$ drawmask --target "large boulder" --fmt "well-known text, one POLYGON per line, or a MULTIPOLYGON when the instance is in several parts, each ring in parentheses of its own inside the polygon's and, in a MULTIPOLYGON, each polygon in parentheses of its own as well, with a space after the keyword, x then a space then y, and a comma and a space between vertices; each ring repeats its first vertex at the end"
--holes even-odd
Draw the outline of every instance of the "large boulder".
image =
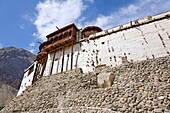
POLYGON ((101 72, 103 73, 99 73, 97 77, 98 86, 101 88, 103 88, 110 87, 113 83, 115 77, 113 73, 111 72, 101 72))

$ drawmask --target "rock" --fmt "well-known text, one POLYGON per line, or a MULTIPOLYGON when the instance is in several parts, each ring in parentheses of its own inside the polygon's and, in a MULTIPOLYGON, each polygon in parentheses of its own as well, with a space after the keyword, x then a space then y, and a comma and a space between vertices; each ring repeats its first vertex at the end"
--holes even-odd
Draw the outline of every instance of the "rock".
POLYGON ((111 72, 102 72, 104 73, 99 73, 97 77, 98 86, 101 88, 111 87, 111 86, 113 83, 113 81, 115 77, 113 73, 111 72))
POLYGON ((163 96, 158 97, 159 100, 162 100, 166 97, 163 96))
POLYGON ((122 112, 129 113, 144 113, 148 112, 155 113, 160 113, 164 112, 166 113, 170 113, 170 96, 169 83, 166 81, 158 80, 155 84, 154 79, 156 75, 159 79, 163 75, 157 74, 163 72, 167 72, 166 76, 170 76, 170 66, 168 67, 170 60, 170 56, 166 57, 155 59, 151 59, 140 62, 135 62, 124 65, 121 65, 111 69, 104 69, 108 71, 101 70, 97 72, 86 74, 80 73, 82 72, 78 70, 70 71, 63 73, 46 77, 36 82, 36 84, 31 87, 20 96, 16 97, 13 101, 4 108, 1 113, 10 113, 14 111, 19 112, 28 113, 43 113, 41 112, 50 113, 78 113, 116 113, 122 112), (108 84, 104 84, 108 88, 100 88, 97 86, 98 78, 99 74, 103 74, 102 79, 102 83, 107 80, 108 84), (111 81, 109 77, 114 77, 111 81), (165 60, 164 63, 160 61, 165 60), (114 84, 110 85, 112 84, 114 80, 114 84), (162 69, 162 65, 164 68, 162 69), (158 63, 161 62, 161 64, 158 63))
POLYGON ((154 109, 154 113, 162 113, 163 112, 161 108, 157 108, 159 109, 154 109))
POLYGON ((137 89, 141 90, 144 90, 144 87, 140 87, 137 89))

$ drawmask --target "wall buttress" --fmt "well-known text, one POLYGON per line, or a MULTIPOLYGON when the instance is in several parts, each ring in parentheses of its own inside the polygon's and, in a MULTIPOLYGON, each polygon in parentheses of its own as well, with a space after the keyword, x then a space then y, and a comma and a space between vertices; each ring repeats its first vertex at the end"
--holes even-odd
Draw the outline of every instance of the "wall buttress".
POLYGON ((46 67, 47 61, 47 56, 45 59, 45 62, 44 62, 41 74, 42 77, 44 74, 44 72, 46 67))
POLYGON ((34 76, 33 74, 33 78, 32 85, 37 79, 37 73, 38 63, 36 61, 36 66, 34 76))

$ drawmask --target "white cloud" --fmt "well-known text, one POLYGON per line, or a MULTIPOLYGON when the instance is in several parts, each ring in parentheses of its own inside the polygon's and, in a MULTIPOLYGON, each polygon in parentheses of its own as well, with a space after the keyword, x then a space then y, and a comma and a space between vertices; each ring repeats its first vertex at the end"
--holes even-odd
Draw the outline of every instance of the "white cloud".
MULTIPOLYGON (((113 28, 114 26, 123 24, 142 17, 155 14, 169 10, 170 2, 169 0, 137 0, 134 2, 130 4, 125 7, 120 7, 117 11, 109 13, 111 14, 109 15, 99 14, 97 18, 95 19, 83 17, 83 11, 85 11, 87 7, 89 8, 91 7, 86 5, 87 1, 89 6, 90 4, 88 3, 95 3, 95 1, 93 0, 44 0, 44 2, 39 2, 36 8, 38 13, 34 22, 35 27, 36 25, 37 33, 32 34, 42 40, 46 40, 46 35, 47 35, 55 30, 56 30, 56 26, 60 28, 61 27, 69 23, 73 22, 80 27, 83 27, 89 25, 96 25, 104 29, 113 28)), ((29 15, 25 15, 26 18, 30 18, 29 15)))
POLYGON ((29 51, 34 54, 35 53, 35 49, 30 49, 29 51))
POLYGON ((24 25, 20 25, 20 29, 24 29, 23 30, 25 29, 24 25))
POLYGON ((34 54, 36 54, 38 51, 37 47, 38 49, 38 45, 36 44, 37 40, 35 40, 31 43, 30 43, 27 49, 29 51, 34 54))
POLYGON ((35 46, 35 42, 33 42, 29 44, 30 47, 34 47, 35 46))
POLYGON ((85 1, 93 3, 95 1, 93 0, 85 0, 85 1))
POLYGON ((61 27, 67 24, 72 22, 76 22, 76 20, 80 17, 83 10, 85 10, 86 6, 84 5, 82 0, 45 0, 44 2, 40 2, 37 6, 37 9, 38 13, 36 19, 34 23, 35 24, 37 29, 37 32, 36 37, 37 35, 39 39, 46 40, 45 36, 55 30, 57 28, 55 28, 56 26, 61 27))
POLYGON ((168 0, 139 0, 134 3, 130 4, 126 7, 122 7, 117 10, 119 11, 113 12, 109 15, 99 15, 97 19, 93 21, 86 22, 85 25, 95 25, 99 26, 104 29, 109 29, 107 28, 113 27, 117 25, 123 24, 139 18, 147 16, 170 10, 169 5, 170 7, 170 1, 168 0))
POLYGON ((26 14, 21 17, 28 21, 33 22, 34 22, 35 19, 33 18, 34 17, 29 14, 26 14))

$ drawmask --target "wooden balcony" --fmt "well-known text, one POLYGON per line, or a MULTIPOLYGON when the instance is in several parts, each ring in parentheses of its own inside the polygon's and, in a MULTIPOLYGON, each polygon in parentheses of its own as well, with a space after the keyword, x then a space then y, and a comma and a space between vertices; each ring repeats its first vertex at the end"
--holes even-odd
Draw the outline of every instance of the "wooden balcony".
POLYGON ((46 58, 47 56, 47 52, 43 51, 40 51, 36 57, 35 56, 35 61, 38 61, 46 58))
POLYGON ((47 45, 44 50, 44 51, 51 52, 52 50, 56 50, 64 47, 65 46, 69 45, 70 44, 75 43, 76 39, 76 37, 69 36, 71 37, 64 38, 60 40, 55 41, 55 39, 52 43, 52 44, 47 45))
POLYGON ((72 44, 76 42, 76 37, 78 29, 74 24, 74 23, 67 25, 60 29, 55 31, 56 32, 50 33, 52 34, 47 35, 47 41, 44 42, 40 44, 39 48, 40 52, 44 51, 50 53, 48 52, 54 51, 58 49, 62 48, 69 45, 70 44, 72 44))

